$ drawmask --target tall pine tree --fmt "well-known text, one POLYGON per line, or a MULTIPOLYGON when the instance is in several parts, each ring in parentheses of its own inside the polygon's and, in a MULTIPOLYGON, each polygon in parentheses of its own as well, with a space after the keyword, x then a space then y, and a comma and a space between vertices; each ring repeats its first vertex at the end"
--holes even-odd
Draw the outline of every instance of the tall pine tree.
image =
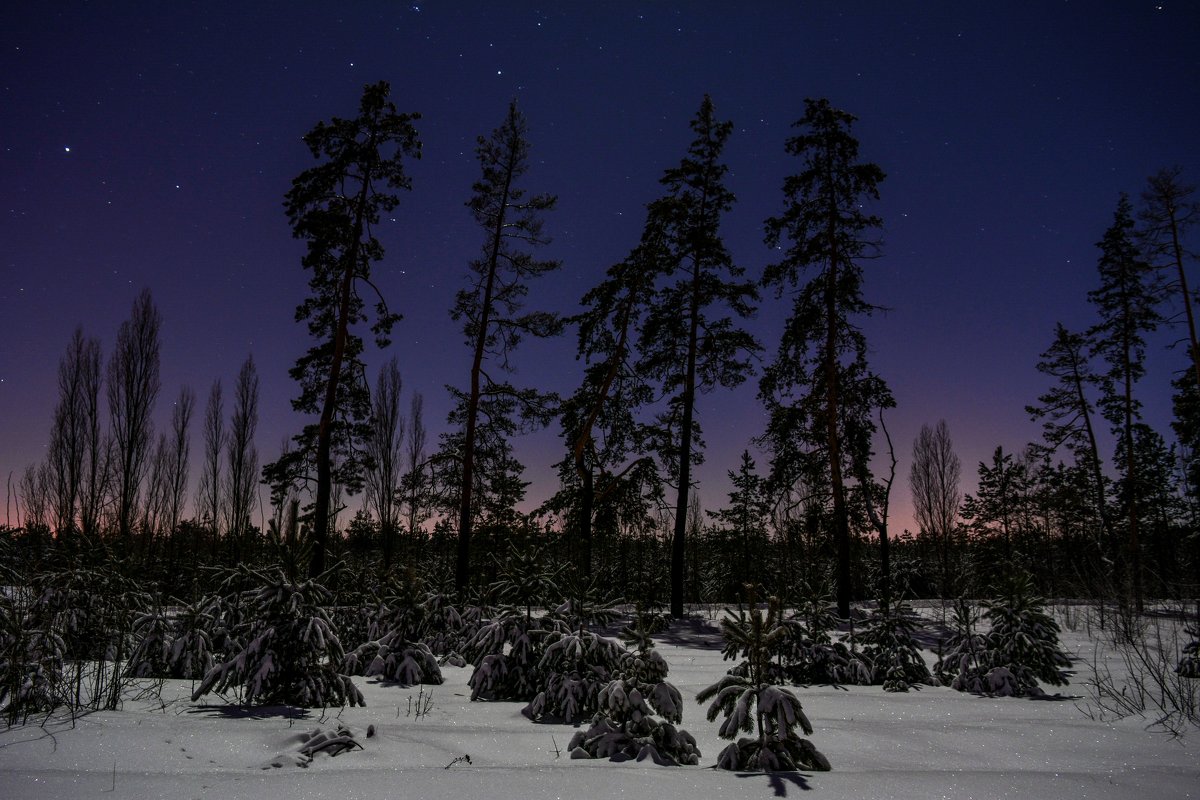
POLYGON ((849 130, 856 118, 823 99, 808 99, 804 116, 794 124, 803 131, 786 142, 787 153, 803 159, 802 171, 784 180, 784 214, 766 221, 766 244, 783 250, 782 260, 767 267, 762 282, 775 288, 777 299, 788 293, 793 303, 774 361, 764 370, 759 392, 770 416, 763 440, 773 453, 771 480, 782 489, 804 480, 828 490, 837 560, 837 602, 840 615, 848 617, 851 594, 850 539, 850 511, 847 495, 847 470, 861 474, 851 459, 864 456, 862 445, 875 430, 871 411, 895 405, 885 383, 867 367, 867 342, 856 320, 876 310, 863 297, 863 261, 875 255, 881 219, 862 210, 867 202, 878 198, 878 184, 886 177, 878 165, 858 161, 858 143, 849 130))
POLYGON ((536 422, 545 422, 547 398, 534 390, 520 390, 510 384, 493 378, 484 362, 495 364, 492 370, 509 371, 511 354, 524 335, 548 336, 561 329, 560 319, 546 312, 523 312, 528 280, 559 268, 558 261, 535 259, 528 249, 550 243, 542 231, 542 213, 553 209, 557 198, 547 194, 529 194, 520 184, 529 166, 529 147, 525 118, 511 102, 504 122, 487 137, 478 137, 476 151, 483 173, 473 187, 473 196, 467 204, 485 239, 481 255, 471 263, 471 284, 458 293, 452 317, 461 324, 472 354, 468 388, 461 399, 462 440, 457 454, 459 483, 458 504, 458 532, 455 585, 462 592, 470 582, 470 546, 474 520, 476 474, 482 409, 491 402, 506 408, 505 413, 536 422))
MULTIPOLYGON (((734 322, 751 316, 757 293, 752 283, 743 279, 744 269, 735 264, 720 235, 721 216, 731 208, 735 198, 723 183, 727 168, 721 161, 723 148, 732 130, 732 123, 717 121, 711 99, 706 95, 691 125, 695 137, 680 165, 667 170, 660 181, 668 192, 648 206, 646 231, 661 232, 657 270, 660 276, 649 309, 638 330, 639 371, 656 384, 669 402, 657 421, 663 432, 660 453, 669 471, 675 474, 677 493, 671 552, 670 614, 677 617, 683 614, 684 563, 692 464, 700 462, 702 443, 696 417, 696 395, 720 387, 731 388, 743 382, 752 368, 748 356, 759 348, 753 336, 734 322)), ((656 237, 643 236, 644 242, 656 237)))
POLYGON ((1110 227, 1097 245, 1101 252, 1099 260, 1100 286, 1087 295, 1099 312, 1100 321, 1089 330, 1093 353, 1105 362, 1107 370, 1103 375, 1100 409, 1119 441, 1122 492, 1120 498, 1125 514, 1129 588, 1139 613, 1142 607, 1141 547, 1139 539, 1140 495, 1136 473, 1135 425, 1140 421, 1141 404, 1134 392, 1135 384, 1144 376, 1145 335, 1155 330, 1161 320, 1157 307, 1158 295, 1150 265, 1144 260, 1136 243, 1131 204, 1126 196, 1121 195, 1110 227))
POLYGON ((285 208, 295 236, 308 244, 302 264, 311 273, 309 285, 312 295, 296 309, 296 320, 306 322, 315 343, 289 372, 302 391, 292 404, 295 411, 320 417, 294 437, 296 447, 264 469, 264 478, 276 487, 315 482, 310 573, 313 577, 325 571, 325 553, 332 514, 331 497, 334 482, 352 492, 361 487, 365 440, 369 433, 370 398, 362 359, 363 341, 353 327, 368 320, 359 287, 370 287, 377 299, 371 330, 379 347, 385 346, 398 315, 391 312, 371 281, 371 263, 380 261, 385 251, 372 230, 382 214, 398 206, 398 190, 412 187, 403 165, 404 157, 420 157, 420 143, 413 123, 420 115, 399 113, 388 98, 390 86, 383 81, 364 87, 357 117, 318 123, 304 138, 314 158, 323 162, 299 174, 285 198, 285 208))
POLYGON ((633 342, 639 320, 645 315, 654 285, 658 241, 640 243, 625 260, 610 267, 604 280, 585 294, 581 302, 585 309, 573 320, 578 326, 578 358, 586 362, 582 382, 560 411, 564 438, 570 454, 559 466, 562 488, 548 504, 549 509, 565 513, 581 574, 592 574, 593 531, 599 518, 603 527, 632 516, 645 517, 650 499, 661 494, 661 480, 652 456, 634 456, 649 450, 654 430, 636 417, 635 411, 653 399, 653 389, 635 368, 633 342))

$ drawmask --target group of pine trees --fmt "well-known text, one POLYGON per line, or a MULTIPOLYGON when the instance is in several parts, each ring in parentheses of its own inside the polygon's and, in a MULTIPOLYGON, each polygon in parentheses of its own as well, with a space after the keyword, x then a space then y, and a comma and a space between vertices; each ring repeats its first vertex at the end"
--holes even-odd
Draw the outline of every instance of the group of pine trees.
POLYGON ((882 221, 869 212, 885 173, 859 157, 852 116, 823 100, 808 100, 786 148, 799 167, 784 180, 781 210, 765 222, 765 244, 777 257, 755 281, 722 242, 721 219, 734 205, 722 152, 733 130, 706 96, 691 123, 692 139, 679 163, 663 170, 661 196, 647 203, 642 235, 565 316, 527 307, 533 280, 561 266, 541 256, 555 196, 533 190, 526 121, 514 102, 497 128, 477 141, 480 172, 467 203, 482 245, 451 311, 467 346, 463 386, 451 390, 447 430, 436 444, 426 441, 423 398, 414 394, 404 415, 400 362, 393 358, 370 381, 365 332, 383 349, 400 316, 377 289, 371 271, 385 256, 374 226, 412 188, 404 162, 420 156, 419 114, 397 112, 385 82, 366 86, 356 117, 321 122, 304 138, 318 164, 296 177, 284 203, 295 236, 305 242, 310 295, 296 310, 313 343, 290 371, 299 388, 293 407, 313 420, 261 468, 255 435, 259 411, 257 367, 247 358, 227 399, 221 380, 213 384, 202 414, 198 490, 190 495, 194 393, 183 387, 172 407, 170 429, 156 434, 152 419, 159 394, 159 315, 148 291, 138 297, 104 369, 100 343, 77 330, 62 360, 48 456, 19 480, 20 525, 6 535, 41 548, 105 545, 179 592, 179 575, 206 563, 262 563, 271 541, 285 544, 309 576, 324 574, 333 562, 358 560, 385 573, 418 566, 432 581, 465 597, 495 580, 494 554, 515 537, 536 539, 580 571, 623 585, 628 597, 663 603, 678 617, 685 602, 729 602, 748 580, 785 599, 798 597, 799 585, 829 586, 844 619, 853 598, 981 594, 997 583, 996 563, 1020 564, 1045 592, 1141 601, 1145 596, 1185 595, 1200 583, 1197 531, 1200 506, 1200 361, 1186 276, 1195 203, 1177 170, 1153 176, 1137 210, 1124 196, 1100 242, 1094 326, 1076 333, 1058 325, 1038 366, 1050 386, 1027 410, 1044 425, 1044 440, 980 465, 977 493, 960 497, 960 467, 944 424, 920 432, 910 479, 919 528, 915 535, 890 535, 887 520, 896 460, 885 417, 895 400, 870 363, 862 323, 877 307, 865 295, 865 266, 878 255, 882 221), (768 459, 761 475, 748 451, 730 474, 732 490, 724 507, 704 514, 691 474, 705 453, 697 397, 748 381, 761 360, 758 390, 767 421, 755 440, 768 459), (1189 360, 1176 382, 1174 446, 1140 418, 1147 336, 1178 312, 1186 319, 1189 360), (565 398, 510 381, 521 339, 569 333, 577 337, 578 384, 565 398), (511 445, 522 431, 558 424, 564 444, 557 491, 532 515, 517 511, 527 486, 511 445), (780 341, 767 354, 746 326, 764 290, 789 306, 780 341), (362 493, 361 511, 342 519, 349 497, 362 493), (258 506, 260 480, 270 487, 270 508, 258 506))

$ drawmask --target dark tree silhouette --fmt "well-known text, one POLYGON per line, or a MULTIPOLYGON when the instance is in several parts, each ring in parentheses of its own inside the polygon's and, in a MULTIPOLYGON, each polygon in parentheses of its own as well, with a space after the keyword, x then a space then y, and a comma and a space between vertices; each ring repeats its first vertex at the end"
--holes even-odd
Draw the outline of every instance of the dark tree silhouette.
POLYGON ((510 104, 505 121, 487 137, 478 137, 476 151, 483 173, 473 187, 473 196, 467 204, 485 237, 482 255, 471 263, 471 285, 458 293, 452 317, 464 324, 464 333, 472 351, 469 386, 462 399, 462 438, 459 459, 458 533, 455 584, 461 592, 470 582, 470 546, 472 532, 481 407, 493 401, 524 419, 545 420, 545 396, 531 390, 520 390, 490 375, 484 364, 493 362, 498 370, 509 371, 511 353, 524 335, 549 336, 562 328, 557 316, 543 312, 522 312, 528 280, 559 268, 558 261, 538 260, 527 250, 550 242, 542 233, 541 213, 552 210, 557 199, 551 195, 530 195, 519 183, 529 168, 529 144, 526 137, 526 124, 514 101, 510 104))
POLYGON ((371 264, 383 258, 383 248, 372 232, 382 212, 392 211, 400 202, 396 191, 410 188, 411 182, 404 170, 403 158, 420 156, 420 143, 413 123, 420 115, 399 112, 388 98, 390 87, 385 81, 365 86, 357 117, 318 123, 304 138, 314 158, 324 161, 298 175, 285 199, 285 208, 295 236, 308 242, 302 265, 309 271, 311 296, 296 309, 296 321, 305 321, 316 342, 289 372, 302 388, 292 407, 303 414, 319 414, 319 419, 293 438, 297 447, 264 468, 264 478, 276 487, 315 480, 310 573, 314 578, 325 571, 326 547, 332 514, 331 495, 335 481, 351 493, 361 487, 363 462, 362 444, 369 431, 370 401, 361 357, 364 343, 353 327, 367 320, 359 286, 371 288, 377 299, 371 330, 379 347, 386 346, 391 329, 400 316, 391 312, 371 281, 371 264))
POLYGON ((805 115, 794 125, 804 131, 786 142, 787 152, 803 159, 803 169, 784 181, 785 208, 783 215, 766 221, 767 245, 784 249, 782 260, 765 268, 763 283, 775 287, 777 299, 790 292, 793 305, 774 361, 764 372, 759 391, 770 415, 764 439, 772 451, 772 482, 783 488, 804 481, 828 488, 837 558, 837 602, 840 615, 848 616, 851 595, 850 512, 846 489, 847 468, 856 473, 851 457, 867 455, 861 451, 874 430, 873 410, 895 405, 885 383, 867 368, 867 342, 855 319, 876 309, 862 298, 863 260, 874 255, 880 219, 863 211, 865 203, 878 198, 878 185, 885 177, 878 165, 858 161, 858 143, 849 130, 856 117, 831 106, 827 99, 807 100, 805 115), (860 447, 848 448, 849 441, 857 441, 860 447), (811 270, 812 276, 805 282, 802 275, 811 270))
POLYGON ((110 413, 116 486, 116 518, 119 536, 123 542, 129 543, 137 513, 142 486, 146 474, 153 431, 151 416, 161 385, 160 377, 159 336, 161 317, 154 305, 149 290, 145 288, 135 300, 130 318, 120 325, 115 348, 108 364, 107 393, 110 413))
POLYGON ((1125 509, 1128 565, 1126 576, 1138 612, 1142 610, 1141 548, 1139 538, 1139 483, 1136 479, 1135 423, 1140 422, 1140 401, 1134 396, 1134 384, 1144 376, 1145 334, 1154 331, 1161 320, 1157 307, 1158 295, 1152 279, 1151 267, 1143 258, 1135 240, 1131 205, 1127 197, 1121 195, 1112 223, 1097 246, 1102 251, 1099 259, 1100 287, 1087 295, 1099 312, 1100 320, 1089 332, 1093 354, 1101 358, 1109 367, 1103 375, 1100 409, 1119 441, 1123 457, 1121 499, 1125 509))
POLYGON ((638 332, 638 371, 656 384, 669 403, 657 422, 662 431, 660 453, 667 468, 675 477, 677 493, 671 551, 671 615, 682 616, 686 538, 692 465, 701 461, 703 444, 696 416, 696 395, 720 387, 731 388, 743 382, 751 371, 750 355, 759 349, 752 335, 736 325, 733 315, 742 320, 752 315, 757 293, 752 283, 743 279, 744 270, 735 264, 720 235, 721 217, 732 207, 735 197, 722 183, 728 168, 721 161, 723 148, 732 130, 732 122, 717 121, 712 100, 706 95, 690 126, 695 136, 679 166, 668 169, 660 180, 668 192, 648 206, 646 229, 654 235, 643 236, 643 242, 657 241, 657 271, 660 277, 649 307, 638 332))

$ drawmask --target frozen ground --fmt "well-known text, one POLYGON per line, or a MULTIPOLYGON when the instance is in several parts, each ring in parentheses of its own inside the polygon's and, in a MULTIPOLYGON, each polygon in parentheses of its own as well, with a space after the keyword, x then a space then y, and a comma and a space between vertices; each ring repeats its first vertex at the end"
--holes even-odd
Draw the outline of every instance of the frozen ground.
MULTIPOLYGON (((409 711, 421 691, 359 679, 368 706, 323 713, 285 708, 240 709, 214 697, 192 704, 189 681, 167 681, 159 699, 130 700, 122 710, 0 731, 0 799, 130 798, 296 800, 307 798, 488 798, 492 800, 539 800, 546 798, 651 798, 657 800, 793 797, 866 800, 873 798, 1140 798, 1147 800, 1200 797, 1200 730, 1178 739, 1146 728, 1147 720, 1094 721, 1077 708, 1086 701, 1086 670, 1079 670, 1058 699, 989 699, 931 687, 905 694, 886 694, 877 687, 799 689, 798 693, 816 729, 812 740, 834 765, 829 773, 739 774, 703 767, 658 767, 651 763, 569 760, 564 751, 573 727, 532 723, 520 713, 521 703, 469 703, 468 669, 446 667, 446 684, 434 688, 429 714, 417 720, 409 711), (315 729, 334 731, 341 722, 363 747, 332 757, 319 752, 307 767, 299 749, 315 729)), ((715 623, 695 618, 656 638, 685 699, 717 679, 729 665, 721 659, 715 623)), ((700 705, 690 702, 683 722, 703 751, 702 765, 713 763, 723 745, 700 705)), ((1090 658, 1094 642, 1081 630, 1062 635, 1068 652, 1090 658)))

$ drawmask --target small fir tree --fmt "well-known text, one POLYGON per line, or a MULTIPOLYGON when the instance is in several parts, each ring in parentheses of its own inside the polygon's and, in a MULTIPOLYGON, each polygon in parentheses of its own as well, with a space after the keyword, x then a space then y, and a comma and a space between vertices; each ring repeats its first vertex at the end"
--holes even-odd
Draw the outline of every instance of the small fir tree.
POLYGON ((720 738, 733 739, 740 732, 757 732, 757 738, 743 737, 726 747, 718 757, 718 768, 733 770, 786 771, 801 769, 828 771, 830 763, 808 740, 797 735, 795 728, 799 727, 806 735, 814 731, 796 696, 788 689, 768 682, 773 648, 785 635, 786 628, 781 624, 778 601, 771 597, 765 614, 754 602, 753 590, 748 593, 749 611, 739 608, 737 616, 727 615, 721 624, 727 650, 741 654, 746 660, 744 671, 731 671, 716 683, 702 690, 696 698, 701 704, 713 699, 706 716, 711 722, 720 713, 726 717, 719 730, 720 738))
POLYGON ((416 595, 415 586, 394 586, 390 595, 376 604, 367 629, 368 640, 347 654, 342 664, 344 673, 352 675, 375 676, 407 686, 418 684, 442 684, 443 677, 435 656, 428 645, 421 640, 427 616, 425 606, 416 595))
POLYGON ((632 625, 622 628, 621 637, 628 649, 623 653, 621 671, 599 692, 597 712, 587 730, 577 732, 567 746, 572 758, 607 758, 618 761, 634 758, 640 761, 648 758, 660 765, 696 765, 700 755, 694 739, 687 731, 676 728, 682 717, 682 697, 676 687, 665 680, 669 669, 666 662, 654 648, 649 621, 639 608, 632 625))
POLYGON ((838 627, 839 621, 832 609, 832 600, 824 588, 814 588, 807 582, 802 582, 796 612, 788 622, 786 635, 779 644, 777 651, 787 680, 800 684, 866 685, 871 683, 871 668, 859 652, 848 647, 845 642, 832 640, 831 632, 838 627))
POLYGON ((953 631, 946 642, 944 651, 936 663, 934 671, 938 679, 955 690, 976 693, 985 693, 987 684, 986 677, 988 670, 988 653, 987 638, 978 631, 979 612, 964 599, 959 597, 953 608, 953 631))
POLYGON ((1045 600, 1035 593, 1031 578, 1027 575, 1019 575, 1010 579, 1003 596, 983 602, 984 616, 992 625, 987 637, 989 670, 986 677, 988 693, 1006 696, 1040 695, 1045 692, 1038 686, 1039 681, 1056 686, 1065 685, 1068 681, 1063 669, 1070 667, 1070 659, 1062 650, 1058 639, 1059 625, 1044 611, 1045 600))
POLYGON ((247 591, 244 601, 247 613, 238 638, 246 644, 234 657, 210 669, 192 695, 193 701, 210 692, 222 693, 236 688, 245 704, 288 704, 303 707, 323 707, 333 705, 363 705, 363 696, 350 677, 339 671, 345 654, 325 607, 332 600, 329 591, 314 578, 299 583, 279 569, 263 572, 241 567, 248 580, 257 587, 247 591))
POLYGON ((864 656, 872 666, 872 683, 881 685, 886 692, 905 692, 921 684, 932 685, 934 681, 922 657, 915 636, 920 624, 911 608, 903 602, 897 602, 887 609, 880 608, 873 613, 860 640, 864 643, 864 656))

